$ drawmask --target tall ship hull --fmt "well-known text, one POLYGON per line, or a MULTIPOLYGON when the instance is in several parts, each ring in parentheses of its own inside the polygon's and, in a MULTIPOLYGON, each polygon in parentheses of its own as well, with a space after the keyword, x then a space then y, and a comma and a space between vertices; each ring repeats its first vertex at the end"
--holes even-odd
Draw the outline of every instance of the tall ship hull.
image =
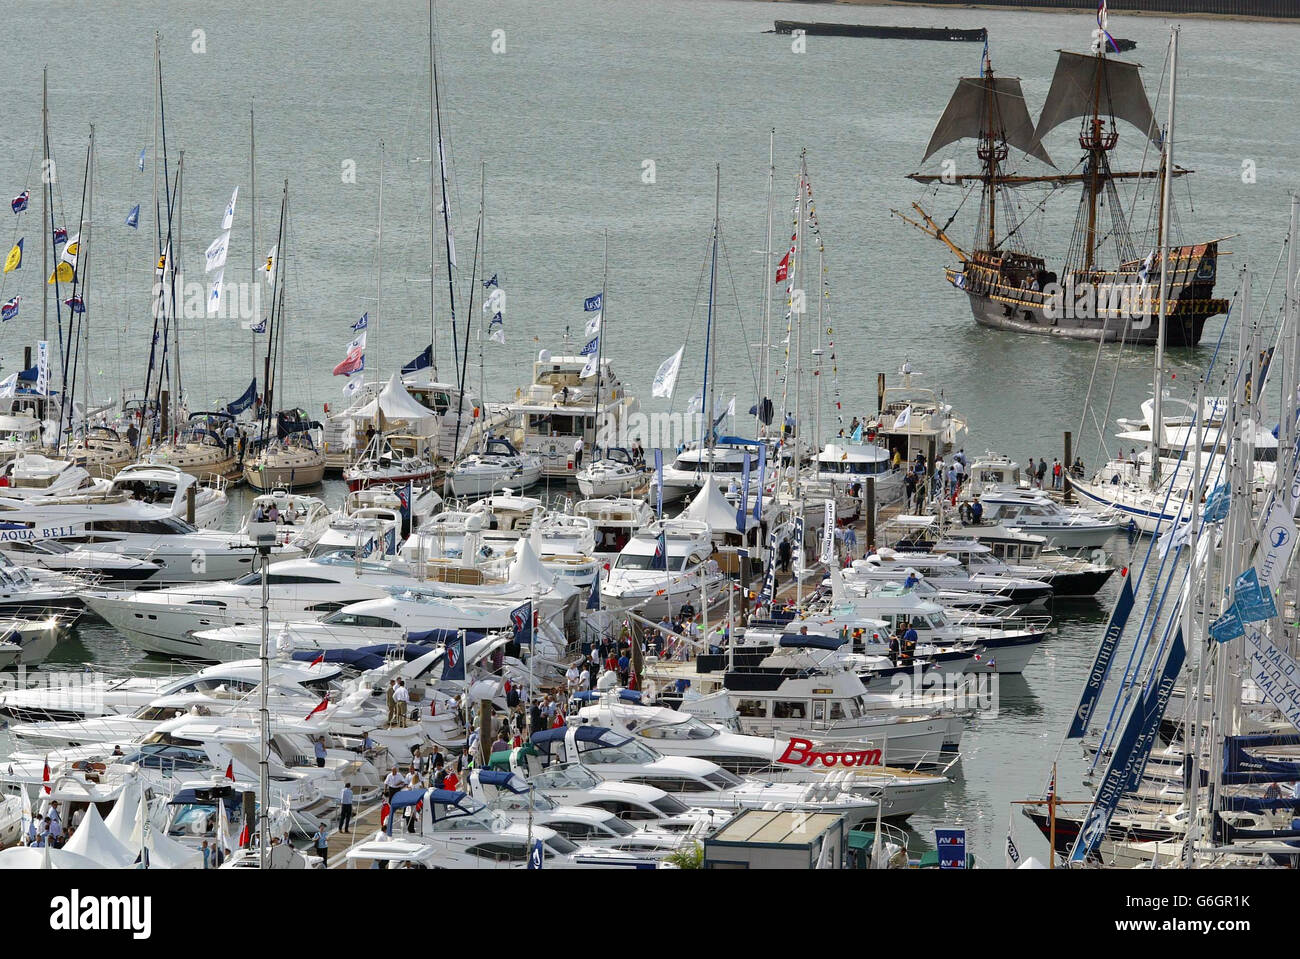
MULTIPOLYGON (((947 268, 947 281, 967 295, 975 322, 987 328, 1050 335, 1067 339, 1116 342, 1138 345, 1155 345, 1158 335, 1156 296, 1140 280, 1141 263, 1128 263, 1116 271, 1075 271, 1064 290, 1091 290, 1092 303, 1086 310, 1070 309, 1040 290, 1047 283, 1039 278, 1039 291, 1021 286, 1027 257, 1010 258, 979 251, 962 269, 947 268), (1142 303, 1142 312, 1136 319, 1124 304, 1142 303), (1098 305, 1099 291, 1106 296, 1107 305, 1098 305)), ((1199 344, 1206 321, 1227 311, 1227 300, 1212 297, 1217 270, 1218 244, 1214 242, 1170 249, 1169 294, 1165 324, 1166 345, 1176 347, 1194 346, 1199 344)))

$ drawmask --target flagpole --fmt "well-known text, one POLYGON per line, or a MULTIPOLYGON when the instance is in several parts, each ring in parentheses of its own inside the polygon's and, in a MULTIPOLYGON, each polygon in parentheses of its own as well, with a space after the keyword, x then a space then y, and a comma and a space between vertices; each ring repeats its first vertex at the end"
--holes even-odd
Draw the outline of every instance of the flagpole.
MULTIPOLYGON (((428 0, 427 16, 428 24, 428 57, 430 68, 430 106, 429 127, 430 163, 430 241, 431 245, 430 266, 430 306, 431 356, 432 378, 437 381, 436 312, 436 290, 434 264, 436 253, 435 225, 436 221, 436 203, 434 186, 435 120, 436 88, 436 71, 434 65, 433 26, 433 0, 428 0)), ((453 461, 456 455, 453 449, 453 461)))
POLYGON ((607 280, 608 258, 608 232, 607 227, 604 232, 604 249, 602 273, 601 304, 598 314, 599 324, 597 331, 597 358, 594 427, 594 433, 592 441, 592 461, 594 462, 599 456, 598 442, 601 434, 600 421, 600 410, 603 380, 602 369, 603 346, 607 323, 607 280))
MULTIPOLYGON (((367 330, 373 329, 377 334, 380 323, 380 313, 382 294, 382 233, 383 211, 383 189, 385 158, 385 144, 382 138, 379 143, 379 177, 378 200, 378 224, 376 254, 377 268, 375 318, 373 323, 367 323, 367 330)), ((376 345, 372 353, 375 358, 376 383, 382 383, 381 362, 376 336, 376 345)))
POLYGON ((760 393, 756 414, 756 436, 766 432, 762 423, 763 404, 766 399, 767 392, 771 391, 770 376, 770 330, 772 291, 773 284, 770 278, 772 250, 772 236, 774 193, 774 127, 769 132, 769 175, 767 205, 767 220, 766 243, 763 265, 763 326, 761 366, 760 393))

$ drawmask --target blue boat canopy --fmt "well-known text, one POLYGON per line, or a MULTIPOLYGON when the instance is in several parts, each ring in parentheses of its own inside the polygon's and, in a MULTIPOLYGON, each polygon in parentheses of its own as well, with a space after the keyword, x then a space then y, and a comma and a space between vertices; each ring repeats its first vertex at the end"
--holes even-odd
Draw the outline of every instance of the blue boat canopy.
POLYGON ((511 772, 487 769, 481 769, 476 772, 480 784, 493 786, 497 788, 505 789, 513 793, 522 795, 528 793, 531 789, 530 784, 521 777, 511 772))
POLYGON ((847 642, 843 637, 808 634, 783 634, 779 641, 779 646, 783 648, 802 648, 826 650, 835 650, 847 642))

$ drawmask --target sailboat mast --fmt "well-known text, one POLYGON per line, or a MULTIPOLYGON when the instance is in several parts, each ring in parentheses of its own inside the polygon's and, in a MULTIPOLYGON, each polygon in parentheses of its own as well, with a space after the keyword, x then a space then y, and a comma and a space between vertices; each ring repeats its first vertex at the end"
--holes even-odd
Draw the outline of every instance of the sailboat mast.
MULTIPOLYGON (((372 321, 368 323, 367 330, 377 334, 379 326, 382 295, 382 234, 383 212, 383 193, 385 162, 385 142, 381 139, 379 145, 379 163, 378 208, 377 212, 378 220, 376 252, 376 294, 375 313, 372 321)), ((382 383, 378 335, 376 335, 372 355, 376 357, 375 367, 376 371, 376 381, 382 383)))
POLYGON ((437 68, 433 42, 433 0, 429 0, 429 53, 434 116, 436 128, 438 171, 441 188, 441 202, 445 244, 451 332, 453 345, 453 358, 458 378, 457 388, 463 390, 463 384, 456 327, 453 268, 455 264, 446 184, 445 155, 441 125, 440 99, 437 78, 437 68))
MULTIPOLYGON (((86 217, 82 227, 82 238, 78 247, 77 266, 79 276, 77 285, 83 302, 83 311, 77 315, 81 334, 82 374, 83 435, 89 424, 91 389, 89 354, 90 350, 90 314, 85 305, 88 300, 86 282, 89 272, 90 242, 93 230, 93 196, 95 165, 95 129, 92 123, 90 130, 87 166, 86 207, 86 217)), ((70 446, 74 435, 70 430, 67 441, 70 446)), ((69 425, 73 427, 72 414, 70 410, 69 425)))
MULTIPOLYGON (((479 218, 481 275, 486 275, 485 206, 485 161, 480 160, 480 209, 479 218)), ((481 405, 485 392, 485 381, 483 343, 483 319, 481 318, 479 328, 479 370, 480 374, 479 401, 481 405)), ((488 316, 485 311, 482 316, 488 316)))
MULTIPOLYGON (((172 317, 174 352, 172 367, 174 378, 174 386, 172 398, 173 412, 172 422, 178 426, 180 422, 180 413, 183 409, 180 343, 181 326, 180 321, 183 309, 174 309, 172 317)), ((173 275, 183 276, 183 268, 180 262, 180 251, 182 247, 183 168, 185 151, 181 150, 179 155, 175 199, 175 249, 171 252, 177 267, 173 275)))
MULTIPOLYGON (((254 112, 253 105, 250 101, 250 184, 249 199, 251 238, 250 250, 252 293, 258 291, 258 259, 256 225, 255 141, 254 112)), ((250 329, 250 342, 253 381, 257 380, 257 333, 250 329)), ((251 318, 250 327, 256 325, 260 318, 256 317, 251 318)), ((261 303, 257 300, 253 300, 254 303, 261 303)))
MULTIPOLYGON (((53 242, 51 205, 48 195, 51 188, 48 121, 48 84, 47 80, 48 68, 43 68, 42 81, 42 184, 41 192, 42 212, 42 232, 51 231, 42 241, 42 277, 47 279, 50 273, 49 264, 50 248, 53 242)), ((42 340, 48 341, 48 284, 43 278, 41 283, 42 295, 42 340)))
POLYGON ((1176 99, 1177 52, 1179 29, 1176 25, 1171 31, 1170 50, 1170 91, 1167 126, 1164 140, 1159 252, 1160 262, 1160 288, 1158 294, 1158 324, 1154 360, 1154 396, 1152 416, 1152 457, 1151 484, 1154 489, 1160 478, 1160 446, 1163 436, 1162 402, 1168 290, 1170 184, 1172 179, 1174 130, 1176 99))
POLYGON ((761 419, 767 395, 771 390, 770 381, 770 329, 773 279, 771 274, 775 168, 774 163, 774 127, 769 132, 769 178, 768 183, 766 243, 763 261, 763 333, 761 342, 760 391, 756 408, 755 436, 761 436, 764 431, 761 419))
POLYGON ((985 165, 985 181, 987 216, 987 248, 991 253, 996 247, 995 213, 997 186, 996 182, 998 162, 995 103, 996 93, 990 58, 986 54, 983 66, 986 108, 983 153, 982 159, 985 165))
POLYGON ((436 242, 435 227, 437 210, 434 183, 434 158, 436 147, 435 129, 436 75, 434 56, 433 25, 433 0, 428 0, 427 14, 428 34, 428 59, 430 66, 430 105, 429 126, 430 174, 429 178, 430 194, 430 241, 431 245, 430 268, 430 302, 431 372, 434 380, 437 380, 436 296, 435 272, 433 264, 436 253, 436 242))
POLYGON ((714 318, 716 267, 719 233, 720 181, 720 164, 715 164, 715 213, 713 229, 708 306, 706 329, 706 347, 704 361, 703 391, 707 410, 705 427, 706 433, 705 441, 709 454, 707 458, 710 481, 713 473, 713 452, 715 445, 713 424, 714 418, 714 384, 709 372, 712 364, 713 341, 712 330, 714 318))
POLYGON ((823 438, 821 417, 823 400, 822 387, 822 359, 824 352, 822 347, 824 290, 822 285, 824 274, 823 260, 824 252, 819 245, 818 256, 818 299, 816 345, 814 353, 817 359, 814 374, 816 382, 815 393, 813 449, 819 450, 823 438))
POLYGON ((800 169, 798 187, 797 218, 796 230, 797 240, 796 266, 797 270, 796 295, 793 321, 795 325, 794 371, 795 381, 794 401, 795 409, 795 438, 792 464, 795 468, 796 484, 800 460, 799 451, 804 425, 801 412, 802 366, 802 326, 806 310, 805 255, 806 184, 807 174, 805 147, 800 153, 800 169))

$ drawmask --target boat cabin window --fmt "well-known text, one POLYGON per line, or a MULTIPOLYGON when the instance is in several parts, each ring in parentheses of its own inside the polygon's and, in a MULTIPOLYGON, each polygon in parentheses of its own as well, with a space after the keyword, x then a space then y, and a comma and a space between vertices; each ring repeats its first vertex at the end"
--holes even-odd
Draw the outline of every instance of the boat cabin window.
POLYGON ((343 625, 374 628, 400 628, 399 623, 383 617, 340 611, 326 618, 321 622, 327 625, 343 625))
POLYGON ((94 520, 86 523, 86 530, 94 532, 125 533, 163 535, 194 532, 195 528, 174 517, 151 520, 94 520))
POLYGON ((529 850, 526 844, 522 842, 493 841, 478 844, 470 847, 466 850, 468 854, 481 859, 496 862, 526 862, 529 857, 529 850))
POLYGON ((787 719, 802 720, 808 718, 808 705, 806 701, 774 700, 773 705, 773 719, 787 719))
POLYGON ((734 705, 739 716, 745 718, 768 718, 768 701, 761 699, 737 699, 734 705))
MULTIPOLYGON (((273 586, 298 585, 332 584, 336 581, 326 578, 292 574, 285 574, 269 573, 267 577, 268 584, 273 586)), ((262 581, 262 573, 254 572, 245 575, 234 581, 234 585, 246 586, 253 585, 260 586, 262 581)))

